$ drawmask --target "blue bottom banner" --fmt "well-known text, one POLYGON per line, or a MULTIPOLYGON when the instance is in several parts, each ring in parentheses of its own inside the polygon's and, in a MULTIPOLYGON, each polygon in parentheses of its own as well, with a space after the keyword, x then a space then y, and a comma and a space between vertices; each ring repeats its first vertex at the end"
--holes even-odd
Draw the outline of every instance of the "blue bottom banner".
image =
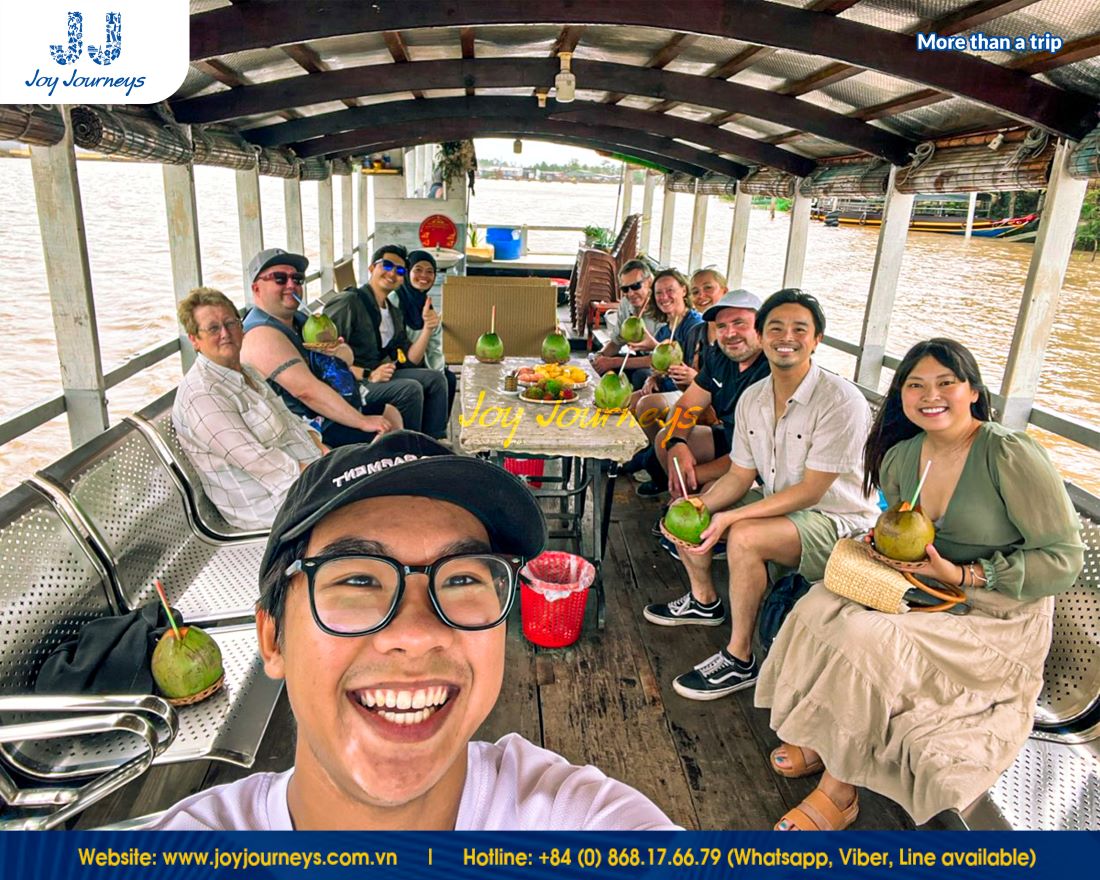
POLYGON ((828 834, 792 834, 732 832, 630 833, 502 833, 348 832, 252 833, 224 832, 138 832, 14 832, 0 835, 0 858, 4 876, 67 880, 101 878, 168 878, 256 876, 287 878, 371 878, 375 880, 411 880, 415 878, 634 878, 721 878, 735 872, 741 876, 840 878, 875 877, 1038 877, 1062 880, 1069 871, 1090 873, 1100 859, 1100 833, 849 832, 828 834))

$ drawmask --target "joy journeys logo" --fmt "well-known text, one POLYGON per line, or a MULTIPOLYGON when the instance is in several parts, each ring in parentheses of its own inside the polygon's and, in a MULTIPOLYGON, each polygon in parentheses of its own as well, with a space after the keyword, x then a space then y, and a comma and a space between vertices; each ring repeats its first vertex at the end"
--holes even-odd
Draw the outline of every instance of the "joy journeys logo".
POLYGON ((0 3, 0 103, 156 103, 172 95, 183 81, 188 68, 188 0, 39 0, 32 5, 0 3))

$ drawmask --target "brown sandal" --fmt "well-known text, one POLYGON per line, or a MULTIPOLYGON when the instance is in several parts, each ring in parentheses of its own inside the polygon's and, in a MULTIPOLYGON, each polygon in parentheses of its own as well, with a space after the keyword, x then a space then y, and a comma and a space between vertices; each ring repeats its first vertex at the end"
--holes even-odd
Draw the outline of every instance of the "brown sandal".
POLYGON ((774 772, 788 778, 802 778, 824 771, 824 766, 819 756, 807 764, 805 758, 805 753, 801 747, 789 744, 784 744, 772 751, 769 758, 771 766, 774 772), (780 752, 780 748, 784 750, 790 766, 783 766, 777 763, 776 759, 780 752))
POLYGON ((858 792, 848 807, 841 809, 825 792, 818 788, 813 791, 796 807, 784 814, 772 830, 783 831, 792 829, 780 827, 784 821, 798 831, 838 831, 848 828, 857 818, 859 811, 858 792))

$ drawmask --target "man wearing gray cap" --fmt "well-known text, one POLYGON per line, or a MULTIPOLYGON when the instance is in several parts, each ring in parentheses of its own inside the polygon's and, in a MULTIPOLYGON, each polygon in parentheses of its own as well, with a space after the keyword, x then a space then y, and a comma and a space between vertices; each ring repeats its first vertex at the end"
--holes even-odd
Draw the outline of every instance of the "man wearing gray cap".
POLYGON ((498 699, 506 669, 506 619, 516 597, 520 565, 543 550, 548 532, 540 506, 525 484, 501 468, 473 457, 459 456, 420 433, 391 432, 372 444, 339 448, 304 470, 275 520, 260 568, 257 636, 267 675, 284 680, 297 728, 293 767, 281 773, 263 772, 188 797, 157 820, 156 830, 673 830, 677 828, 648 797, 590 766, 578 766, 512 732, 492 743, 473 739, 498 699))
POLYGON ((325 351, 310 351, 304 345, 300 331, 309 316, 299 308, 308 258, 276 248, 259 251, 250 263, 248 270, 255 304, 245 319, 241 359, 259 372, 294 414, 309 420, 317 420, 325 445, 330 447, 370 441, 376 434, 402 427, 402 419, 395 408, 375 399, 362 400, 358 383, 350 368, 352 357, 350 349, 342 342, 334 343, 325 351))
POLYGON ((681 492, 672 459, 677 460, 690 493, 721 476, 729 469, 734 416, 737 403, 746 388, 767 376, 770 371, 768 361, 762 354, 760 340, 753 323, 762 301, 755 294, 743 289, 734 289, 705 311, 704 321, 714 326, 716 333, 715 343, 704 350, 699 372, 680 398, 673 411, 679 413, 657 437, 654 445, 660 464, 670 476, 669 488, 675 498, 681 492), (699 425, 697 417, 712 406, 718 421, 712 425, 699 425))

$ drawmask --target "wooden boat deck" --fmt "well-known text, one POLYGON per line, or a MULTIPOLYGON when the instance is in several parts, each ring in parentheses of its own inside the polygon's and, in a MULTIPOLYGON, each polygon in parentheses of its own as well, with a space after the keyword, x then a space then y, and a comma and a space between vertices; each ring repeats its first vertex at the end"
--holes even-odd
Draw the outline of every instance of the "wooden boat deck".
MULTIPOLYGON (((594 603, 590 601, 583 636, 572 648, 554 650, 535 648, 521 634, 518 608, 509 621, 507 672, 500 700, 478 735, 491 740, 513 730, 577 763, 590 763, 645 792, 679 824, 690 829, 766 829, 813 788, 814 780, 787 780, 768 770, 768 753, 778 742, 768 726, 767 711, 752 707, 752 690, 707 704, 685 700, 673 692, 670 680, 719 648, 726 628, 658 627, 646 623, 639 612, 645 603, 671 597, 686 589, 686 578, 679 563, 665 555, 649 532, 660 505, 634 495, 632 479, 619 479, 604 575, 608 603, 606 627, 602 633, 595 628, 594 603)), ((228 782, 258 770, 284 770, 292 764, 295 738, 293 721, 284 692, 251 771, 212 761, 157 768, 82 814, 75 827, 90 828, 163 809, 197 790, 228 782)), ((899 806, 870 792, 862 792, 858 829, 913 829, 913 824, 899 806)), ((935 820, 929 827, 950 827, 935 820)))

